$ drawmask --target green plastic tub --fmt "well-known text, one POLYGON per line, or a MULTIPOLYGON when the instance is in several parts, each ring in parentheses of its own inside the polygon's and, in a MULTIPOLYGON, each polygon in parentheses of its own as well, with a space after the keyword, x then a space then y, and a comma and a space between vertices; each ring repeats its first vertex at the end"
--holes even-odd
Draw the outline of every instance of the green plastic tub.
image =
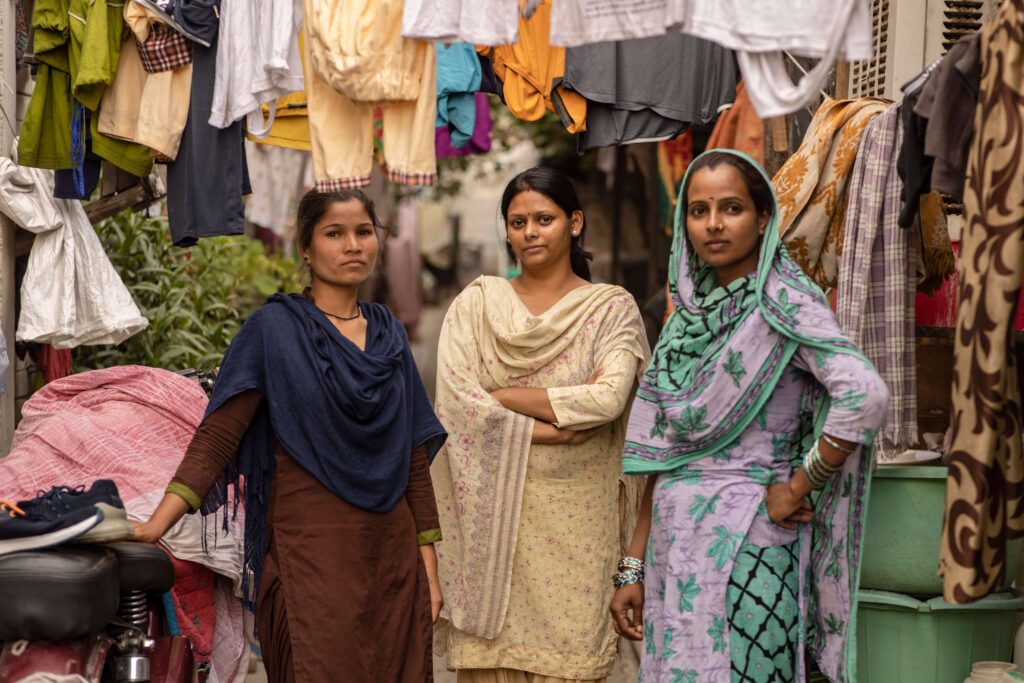
MULTIPOLYGON (((872 481, 864 539, 860 587, 920 596, 934 596, 943 594, 943 582, 937 573, 945 500, 947 468, 940 466, 879 466, 872 481)), ((1008 590, 1020 564, 1024 543, 1023 537, 1007 543, 1007 569, 1004 581, 998 590, 1008 590)))
POLYGON ((951 605, 940 597, 922 601, 897 593, 860 589, 857 616, 857 683, 962 683, 969 674, 974 661, 1010 661, 1018 611, 1024 607, 1024 597, 1014 592, 996 593, 969 605, 951 605))

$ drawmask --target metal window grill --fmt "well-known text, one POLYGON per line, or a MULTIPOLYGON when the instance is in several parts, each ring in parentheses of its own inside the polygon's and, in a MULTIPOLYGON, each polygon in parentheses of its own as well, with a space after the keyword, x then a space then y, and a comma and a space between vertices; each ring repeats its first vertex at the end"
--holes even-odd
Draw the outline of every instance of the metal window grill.
POLYGON ((969 0, 965 1, 945 0, 944 18, 942 36, 943 55, 962 37, 980 30, 983 20, 984 2, 980 0, 969 0))
POLYGON ((869 60, 851 64, 850 77, 850 97, 874 97, 883 95, 886 81, 886 70, 889 36, 889 10, 890 0, 871 0, 874 50, 873 57, 869 60))

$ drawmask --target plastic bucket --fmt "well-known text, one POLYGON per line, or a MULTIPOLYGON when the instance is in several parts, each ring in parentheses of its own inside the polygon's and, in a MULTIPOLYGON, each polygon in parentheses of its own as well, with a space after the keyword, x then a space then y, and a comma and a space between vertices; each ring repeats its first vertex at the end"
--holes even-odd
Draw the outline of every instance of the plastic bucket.
POLYGON ((1011 653, 1018 611, 1024 606, 1024 596, 1014 593, 996 593, 969 605, 953 605, 937 597, 923 602, 902 594, 864 589, 858 591, 857 630, 857 683, 962 683, 971 671, 972 663, 987 660, 1009 660, 1011 653))
MULTIPOLYGON (((940 596, 943 591, 942 579, 937 574, 945 501, 947 468, 942 466, 880 466, 875 473, 872 482, 863 545, 863 554, 860 587, 921 596, 940 596)), ((1024 546, 1024 538, 1008 541, 1006 576, 998 590, 1008 589, 1019 567, 1024 546)))

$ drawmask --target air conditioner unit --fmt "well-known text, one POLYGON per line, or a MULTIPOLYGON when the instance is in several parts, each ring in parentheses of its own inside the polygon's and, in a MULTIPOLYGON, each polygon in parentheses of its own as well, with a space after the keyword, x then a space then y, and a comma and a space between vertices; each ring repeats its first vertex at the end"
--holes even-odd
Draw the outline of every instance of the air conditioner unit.
POLYGON ((1004 0, 870 0, 872 9, 874 40, 874 57, 870 60, 851 64, 849 93, 851 97, 875 96, 895 100, 900 98, 900 87, 915 77, 930 63, 941 56, 962 36, 979 30, 984 23, 990 20, 1004 0))

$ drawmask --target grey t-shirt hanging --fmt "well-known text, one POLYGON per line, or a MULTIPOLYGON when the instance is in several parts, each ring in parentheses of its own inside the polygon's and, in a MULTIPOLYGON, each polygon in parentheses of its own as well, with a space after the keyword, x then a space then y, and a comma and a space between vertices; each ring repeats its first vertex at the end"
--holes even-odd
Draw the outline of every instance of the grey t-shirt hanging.
POLYGON ((723 106, 735 100, 736 80, 731 52, 715 43, 681 33, 675 32, 649 38, 591 44, 566 49, 563 84, 588 99, 587 131, 581 134, 579 151, 641 139, 670 137, 684 130, 689 123, 707 123, 714 120, 723 106))

